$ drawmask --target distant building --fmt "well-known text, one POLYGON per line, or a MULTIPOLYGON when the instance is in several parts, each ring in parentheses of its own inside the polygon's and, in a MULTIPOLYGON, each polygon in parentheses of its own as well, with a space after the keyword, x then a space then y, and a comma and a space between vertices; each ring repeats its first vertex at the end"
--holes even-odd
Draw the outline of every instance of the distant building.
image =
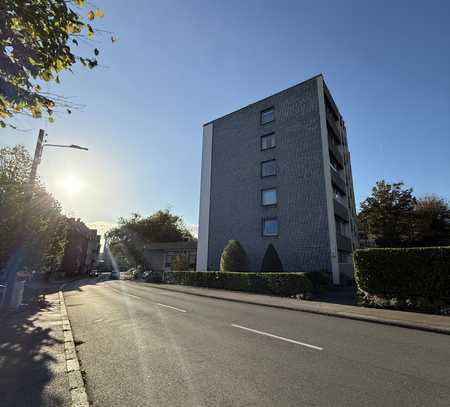
POLYGON ((68 228, 61 269, 66 275, 88 274, 97 264, 100 245, 100 237, 95 229, 89 229, 80 219, 68 218, 68 228))
POLYGON ((147 244, 144 249, 144 257, 148 268, 154 271, 168 271, 172 270, 172 263, 176 256, 180 255, 186 258, 188 266, 188 270, 195 270, 196 265, 197 247, 197 241, 180 241, 178 242, 167 242, 147 244))
POLYGON ((334 283, 339 283, 340 274, 352 275, 351 253, 358 245, 354 191, 346 129, 343 119, 321 74, 308 80, 203 125, 203 145, 197 271, 218 270, 221 254, 228 240, 239 240, 249 257, 249 271, 260 271, 263 257, 269 244, 273 244, 281 259, 285 271, 327 271, 332 273, 334 283))

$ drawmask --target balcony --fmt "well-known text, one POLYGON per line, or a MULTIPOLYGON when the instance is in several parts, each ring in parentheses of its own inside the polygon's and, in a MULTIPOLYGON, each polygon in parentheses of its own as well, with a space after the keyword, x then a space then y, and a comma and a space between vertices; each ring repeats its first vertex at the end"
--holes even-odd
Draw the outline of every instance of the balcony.
POLYGON ((332 168, 330 168, 331 176, 332 183, 340 190, 342 191, 340 192, 346 193, 346 184, 342 177, 339 174, 339 173, 332 168))
POLYGON ((348 252, 352 252, 352 244, 351 239, 347 237, 337 233, 336 236, 337 245, 337 249, 340 250, 348 252))
POLYGON ((326 116, 326 120, 328 125, 331 129, 334 134, 334 135, 338 137, 339 141, 341 141, 340 136, 340 132, 337 126, 336 122, 333 117, 331 113, 327 111, 326 116))
POLYGON ((336 200, 337 199, 333 199, 334 203, 334 211, 335 215, 336 215, 342 219, 347 222, 349 221, 349 217, 347 208, 336 200))
POLYGON ((337 144, 329 141, 329 149, 332 155, 336 161, 337 161, 341 168, 345 167, 344 166, 344 162, 342 153, 341 153, 337 144))

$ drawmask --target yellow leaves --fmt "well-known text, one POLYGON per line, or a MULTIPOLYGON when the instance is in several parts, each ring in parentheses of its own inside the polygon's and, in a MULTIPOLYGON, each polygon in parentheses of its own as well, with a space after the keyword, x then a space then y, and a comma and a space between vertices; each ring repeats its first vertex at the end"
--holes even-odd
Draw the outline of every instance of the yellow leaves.
POLYGON ((95 13, 91 10, 88 12, 87 17, 88 19, 92 21, 96 17, 100 17, 98 18, 104 17, 104 12, 102 10, 98 9, 96 9, 95 13))
POLYGON ((40 77, 44 80, 48 82, 49 81, 53 79, 53 76, 51 72, 49 71, 45 71, 41 73, 40 77))
POLYGON ((85 2, 84 0, 75 0, 76 5, 80 6, 78 7, 83 7, 85 2))

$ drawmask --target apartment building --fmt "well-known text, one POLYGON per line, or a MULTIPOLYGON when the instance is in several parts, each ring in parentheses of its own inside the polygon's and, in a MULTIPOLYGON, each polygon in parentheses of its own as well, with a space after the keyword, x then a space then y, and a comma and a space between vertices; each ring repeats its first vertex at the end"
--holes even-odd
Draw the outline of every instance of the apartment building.
POLYGON ((262 260, 269 244, 273 244, 282 262, 284 271, 327 271, 332 273, 333 283, 339 283, 341 274, 352 275, 351 253, 358 245, 355 203, 350 160, 345 123, 325 83, 322 74, 205 124, 203 128, 203 140, 197 271, 218 270, 222 251, 228 240, 235 239, 241 243, 248 256, 248 271, 261 271, 262 260))

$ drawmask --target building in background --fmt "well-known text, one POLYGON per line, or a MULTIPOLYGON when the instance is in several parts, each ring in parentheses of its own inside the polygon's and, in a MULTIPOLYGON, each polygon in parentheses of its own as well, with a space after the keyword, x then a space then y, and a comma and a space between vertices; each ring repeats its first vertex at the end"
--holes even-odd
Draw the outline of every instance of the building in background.
POLYGON ((172 270, 172 261, 179 255, 185 257, 188 266, 188 270, 195 270, 196 266, 197 246, 197 240, 191 241, 165 242, 146 244, 144 251, 144 256, 147 266, 153 271, 168 271, 172 270))
POLYGON ((339 283, 341 273, 352 275, 351 254, 358 244, 352 175, 346 130, 344 121, 325 83, 322 74, 206 124, 203 128, 203 144, 197 270, 218 270, 222 251, 228 240, 235 239, 240 242, 248 255, 250 271, 260 271, 263 257, 269 244, 273 244, 281 259, 285 271, 327 271, 332 273, 334 283, 339 283))
POLYGON ((68 221, 67 241, 64 250, 64 254, 62 262, 61 271, 67 275, 87 274, 94 268, 96 267, 100 248, 100 237, 95 229, 90 229, 79 219, 69 218, 68 221))

